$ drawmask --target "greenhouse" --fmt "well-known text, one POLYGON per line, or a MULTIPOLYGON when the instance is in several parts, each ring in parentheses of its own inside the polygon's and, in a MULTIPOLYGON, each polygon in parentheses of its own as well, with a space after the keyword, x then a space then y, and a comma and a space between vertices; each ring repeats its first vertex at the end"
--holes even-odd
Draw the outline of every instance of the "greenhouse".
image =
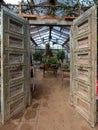
POLYGON ((98 61, 97 55, 98 41, 97 34, 98 36, 98 19, 97 21, 98 13, 97 5, 98 3, 96 0, 29 0, 20 0, 15 3, 10 0, 0 0, 0 57, 1 61, 0 68, 0 130, 68 130, 97 130, 98 128, 98 69, 97 65, 98 61))

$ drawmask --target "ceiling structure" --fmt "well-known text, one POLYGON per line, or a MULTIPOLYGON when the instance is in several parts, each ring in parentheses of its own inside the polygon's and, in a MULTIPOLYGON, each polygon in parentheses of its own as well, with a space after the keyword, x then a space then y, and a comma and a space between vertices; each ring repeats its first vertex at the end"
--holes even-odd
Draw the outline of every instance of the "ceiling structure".
MULTIPOLYGON (((45 15, 46 19, 48 15, 49 18, 51 18, 51 22, 53 18, 55 18, 59 20, 64 19, 67 17, 67 21, 68 19, 72 20, 77 17, 81 14, 86 10, 91 7, 90 5, 85 7, 84 5, 86 5, 85 2, 85 0, 80 0, 81 1, 80 5, 78 4, 79 0, 30 0, 26 0, 26 2, 22 1, 19 6, 15 5, 7 5, 8 8, 13 9, 13 11, 20 14, 20 15, 29 19, 30 18, 36 19, 40 18, 40 22, 42 17, 43 19, 45 15), (50 16, 52 17, 49 17, 50 16)), ((51 47, 58 49, 59 47, 59 49, 63 47, 67 50, 69 50, 70 46, 69 48, 70 41, 69 43, 70 27, 71 26, 62 26, 52 25, 48 24, 50 25, 30 25, 30 32, 31 46, 36 46, 40 48, 45 48, 46 43, 50 43, 51 47)), ((91 3, 94 1, 92 0, 86 0, 91 3)))
MULTIPOLYGON (((55 26, 49 25, 51 26, 31 26, 30 30, 30 34, 32 43, 32 45, 36 44, 35 45, 41 48, 45 48, 45 44, 48 43, 50 43, 50 46, 53 48, 58 49, 65 48, 68 52, 70 49, 70 44, 69 39, 70 31, 70 27, 66 26, 55 26)), ((32 7, 30 3, 30 1, 27 0, 27 1, 29 5, 30 10, 32 14, 40 16, 49 15, 54 17, 58 17, 56 16, 60 17, 58 18, 66 16, 75 17, 79 16, 83 11, 84 10, 80 10, 80 7, 75 4, 77 4, 77 0, 73 2, 73 0, 67 1, 69 0, 31 0, 31 2, 34 5, 32 9, 32 7)))
POLYGON ((58 26, 31 26, 30 29, 30 33, 32 44, 33 45, 34 43, 37 47, 38 46, 42 48, 45 48, 45 45, 48 43, 50 43, 51 47, 54 48, 59 49, 63 47, 69 50, 69 44, 66 44, 66 42, 69 38, 70 31, 70 27, 58 26))
MULTIPOLYGON (((70 27, 59 26, 47 25, 45 26, 31 26, 30 29, 30 33, 32 44, 32 46, 35 45, 42 49, 46 47, 44 46, 48 43, 50 44, 51 48, 56 49, 61 49, 62 47, 68 50, 69 50, 69 44, 68 40, 69 42, 70 27)), ((55 6, 53 5, 56 5, 60 3, 60 4, 64 4, 64 1, 62 0, 61 1, 59 0, 55 1, 57 0, 33 0, 32 3, 37 7, 36 10, 32 10, 30 11, 34 13, 33 14, 42 16, 46 15, 63 16, 62 10, 63 11, 64 9, 59 6, 58 8, 54 8, 55 6), (43 7, 47 6, 47 8, 42 8, 43 4, 45 6, 43 7), (54 7, 50 8, 50 6, 51 5, 54 7)))

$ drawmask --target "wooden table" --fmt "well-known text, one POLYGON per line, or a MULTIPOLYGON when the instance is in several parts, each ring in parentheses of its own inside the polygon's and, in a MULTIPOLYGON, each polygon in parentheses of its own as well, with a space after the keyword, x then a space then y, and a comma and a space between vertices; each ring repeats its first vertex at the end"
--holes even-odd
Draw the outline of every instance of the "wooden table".
POLYGON ((55 76, 56 77, 57 77, 57 73, 58 67, 57 65, 49 65, 51 66, 44 65, 43 70, 43 77, 45 77, 45 72, 48 71, 53 71, 53 73, 55 76))

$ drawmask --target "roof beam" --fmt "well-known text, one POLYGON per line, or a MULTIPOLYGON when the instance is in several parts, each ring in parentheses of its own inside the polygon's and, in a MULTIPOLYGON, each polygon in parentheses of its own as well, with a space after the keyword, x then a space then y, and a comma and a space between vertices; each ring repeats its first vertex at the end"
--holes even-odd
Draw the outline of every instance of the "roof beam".
MULTIPOLYGON (((39 30, 40 33, 47 32, 50 30, 48 29, 40 31, 39 30)), ((37 33, 29 34, 34 36, 38 34, 38 31, 37 33)), ((33 31, 33 30, 32 29, 32 31, 33 31)))
POLYGON ((59 20, 59 19, 63 20, 67 20, 72 21, 78 17, 72 16, 62 16, 64 17, 57 16, 53 16, 49 15, 41 16, 42 15, 38 16, 40 15, 30 14, 26 14, 22 13, 21 16, 22 16, 29 19, 35 19, 35 20, 40 18, 41 19, 54 19, 59 20))
POLYGON ((70 39, 69 36, 63 44, 63 47, 66 43, 67 44, 70 39))
MULTIPOLYGON (((58 35, 55 34, 52 34, 54 38, 58 39, 59 38, 59 40, 63 40, 64 38, 63 38, 60 36, 60 39, 58 35)), ((65 37, 65 39, 67 38, 65 37)), ((66 41, 64 40, 64 41, 66 41)))
POLYGON ((37 44, 31 36, 30 38, 33 44, 34 43, 37 47, 37 44))
MULTIPOLYGON (((27 20, 29 20, 29 24, 32 25, 41 26, 39 25, 43 26, 42 25, 44 26, 45 25, 48 26, 46 25, 51 26, 55 26, 53 25, 58 26, 63 26, 67 27, 71 26, 73 22, 69 20, 64 20, 62 19, 49 16, 38 16, 38 18, 32 18, 27 20), (42 17, 44 18, 41 18, 42 17), (60 20, 59 21, 59 19, 60 19, 60 20)), ((35 16, 34 16, 32 17, 37 17, 35 16)), ((23 15, 22 14, 22 16, 23 16, 23 15)))
MULTIPOLYGON (((56 39, 60 36, 55 37, 57 36, 52 36, 56 39)), ((63 39, 60 38, 58 39, 63 41, 63 39)), ((54 34, 53 33, 53 35, 54 35, 54 34)))
POLYGON ((50 26, 49 37, 49 42, 52 38, 51 34, 52 28, 52 26, 50 26))
POLYGON ((56 32, 63 35, 63 36, 68 37, 69 34, 66 34, 53 28, 52 30, 55 32, 56 32))
POLYGON ((42 26, 38 26, 32 27, 31 25, 30 30, 30 31, 33 30, 37 30, 38 27, 40 29, 44 27, 42 26))

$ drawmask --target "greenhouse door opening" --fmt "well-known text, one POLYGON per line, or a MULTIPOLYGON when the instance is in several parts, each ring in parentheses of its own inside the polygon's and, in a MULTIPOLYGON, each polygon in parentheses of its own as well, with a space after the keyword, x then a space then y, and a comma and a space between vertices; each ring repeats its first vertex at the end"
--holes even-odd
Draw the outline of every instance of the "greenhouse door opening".
POLYGON ((71 26, 70 45, 70 56, 70 71, 71 69, 70 78, 70 100, 71 104, 75 106, 76 110, 85 118, 86 118, 92 127, 94 127, 96 122, 97 122, 98 117, 97 119, 98 102, 96 97, 96 93, 97 73, 97 10, 96 6, 94 6, 77 18, 72 22, 65 21, 53 20, 46 20, 48 19, 40 20, 31 20, 28 22, 34 26, 37 25, 55 25, 68 26, 69 24, 73 26, 71 26))

